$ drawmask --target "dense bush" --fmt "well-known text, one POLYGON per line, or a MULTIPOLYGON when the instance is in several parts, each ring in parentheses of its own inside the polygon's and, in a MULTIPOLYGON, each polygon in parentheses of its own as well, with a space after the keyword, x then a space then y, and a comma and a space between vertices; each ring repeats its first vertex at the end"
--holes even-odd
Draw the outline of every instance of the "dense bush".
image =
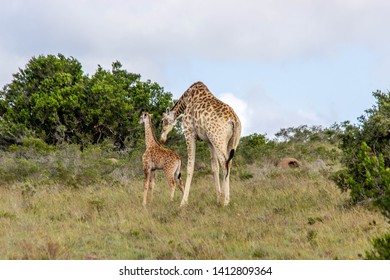
MULTIPOLYGON (((379 91, 373 93, 376 100, 376 105, 365 111, 366 115, 360 116, 358 125, 353 125, 347 122, 342 125, 344 129, 343 133, 340 135, 341 139, 340 146, 343 152, 343 161, 345 169, 332 176, 342 191, 350 191, 352 202, 356 203, 369 201, 380 207, 381 211, 390 219, 390 92, 386 93, 379 91)), ((383 237, 379 237, 373 240, 374 250, 366 253, 366 259, 390 259, 389 251, 390 245, 390 235, 388 234, 383 237)))
MULTIPOLYGON (((127 154, 121 155, 114 151, 114 146, 108 142, 104 142, 100 144, 90 145, 82 150, 79 145, 66 143, 55 146, 50 145, 37 138, 24 138, 21 145, 14 145, 10 146, 8 151, 0 151, 0 174, 1 180, 0 185, 8 185, 27 182, 32 185, 54 185, 77 188, 101 182, 115 182, 117 176, 113 172, 125 168, 128 174, 130 155, 127 154)), ((141 161, 135 161, 135 165, 141 161)))
POLYGON ((362 201, 369 200, 381 201, 385 197, 389 195, 390 187, 390 168, 386 167, 383 155, 376 156, 365 142, 362 143, 356 157, 356 162, 352 169, 344 169, 333 175, 333 178, 341 189, 344 191, 350 190, 351 199, 355 203, 362 201))
POLYGON ((341 135, 341 139, 340 146, 343 152, 343 162, 346 168, 334 177, 340 188, 344 191, 351 190, 351 197, 353 202, 357 202, 367 200, 375 200, 382 201, 388 194, 390 183, 390 120, 390 93, 386 94, 378 91, 373 94, 377 101, 377 105, 366 111, 366 115, 359 118, 360 125, 352 125, 349 123, 343 123, 344 131, 341 135))
POLYGON ((242 137, 239 144, 237 151, 237 157, 240 157, 240 160, 245 162, 251 164, 260 159, 264 159, 268 154, 271 145, 272 147, 272 142, 270 142, 266 139, 265 135, 255 133, 250 135, 242 137))
POLYGON ((372 251, 366 252, 366 257, 364 258, 371 260, 390 260, 390 233, 386 234, 382 237, 375 238, 372 242, 373 244, 374 249, 372 251))
POLYGON ((126 143, 133 147, 141 136, 142 129, 138 125, 139 114, 144 110, 154 114, 157 123, 162 113, 172 102, 171 94, 166 92, 157 84, 150 81, 142 82, 140 75, 131 73, 123 69, 119 61, 113 63, 111 72, 99 66, 95 74, 91 77, 84 75, 81 64, 74 58, 67 58, 59 53, 58 57, 53 55, 34 57, 29 61, 25 68, 14 74, 12 82, 4 86, 0 93, 0 143, 1 147, 20 142, 23 137, 33 134, 49 144, 60 144, 64 142, 85 145, 92 143, 100 143, 106 139, 111 139, 117 145, 123 147, 126 143))
POLYGON ((348 122, 342 123, 343 131, 342 135, 340 133, 341 139, 340 147, 343 151, 343 161, 347 168, 353 171, 359 160, 357 156, 360 151, 361 144, 364 142, 369 146, 375 156, 383 155, 384 162, 386 167, 390 167, 390 92, 386 93, 379 91, 372 93, 376 100, 376 105, 365 111, 367 113, 359 118, 359 122, 356 126, 348 122))
POLYGON ((313 126, 301 125, 297 127, 281 128, 275 135, 278 142, 294 142, 301 143, 318 142, 329 143, 333 144, 337 143, 339 139, 339 135, 341 132, 339 125, 335 124, 328 128, 324 128, 321 126, 313 126))

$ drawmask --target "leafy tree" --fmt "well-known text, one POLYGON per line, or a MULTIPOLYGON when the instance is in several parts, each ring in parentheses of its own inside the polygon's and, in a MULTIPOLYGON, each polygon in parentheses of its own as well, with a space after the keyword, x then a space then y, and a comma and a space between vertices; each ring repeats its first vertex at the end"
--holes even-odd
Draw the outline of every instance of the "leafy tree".
POLYGON ((341 140, 340 147, 343 152, 343 161, 346 167, 335 176, 336 182, 342 190, 351 190, 351 197, 354 202, 358 202, 368 199, 372 199, 376 200, 381 199, 385 196, 389 187, 390 145, 390 93, 384 93, 377 91, 372 94, 377 100, 377 105, 367 110, 365 115, 359 118, 360 125, 353 125, 347 122, 343 123, 344 131, 341 135, 341 140))
POLYGON ((5 86, 2 92, 2 100, 1 113, 5 123, 11 123, 21 125, 26 129, 33 130, 39 136, 49 143, 55 143, 61 140, 70 140, 77 130, 83 104, 83 96, 84 92, 83 88, 84 80, 81 64, 75 58, 66 58, 60 54, 56 56, 53 55, 34 57, 28 62, 25 69, 19 69, 19 72, 13 75, 13 81, 9 84, 5 86), (59 130, 63 131, 67 135, 62 135, 64 139, 60 139, 59 130))
POLYGON ((238 156, 242 157, 246 162, 251 164, 255 162, 257 159, 262 158, 267 154, 268 156, 269 146, 270 145, 266 145, 272 142, 268 142, 265 135, 255 133, 250 135, 242 137, 239 144, 237 151, 238 156))
POLYGON ((342 124, 344 131, 341 135, 341 141, 340 146, 344 154, 344 162, 348 169, 352 170, 358 163, 357 157, 362 142, 365 142, 372 149, 372 153, 377 156, 382 154, 385 162, 385 166, 390 167, 390 92, 386 93, 379 91, 373 93, 373 95, 376 99, 376 105, 365 111, 366 115, 362 115, 359 119, 359 125, 353 125, 348 122, 342 124))
POLYGON ((0 144, 16 144, 29 130, 49 144, 57 144, 63 142, 77 143, 84 145, 91 143, 99 143, 106 139, 112 140, 118 147, 122 147, 126 144, 132 146, 136 144, 141 135, 142 129, 138 124, 138 118, 143 110, 148 111, 155 116, 154 121, 159 122, 162 112, 172 104, 172 96, 156 83, 150 81, 142 82, 139 74, 130 73, 122 68, 121 63, 117 61, 112 64, 112 71, 105 70, 100 66, 91 78, 83 74, 81 64, 74 58, 67 58, 59 53, 57 57, 53 55, 34 57, 28 62, 25 69, 19 69, 18 73, 14 74, 12 82, 4 87, 0 96, 0 131, 5 131, 0 138, 0 144))
MULTIPOLYGON (((360 116, 358 125, 353 125, 347 122, 343 123, 344 131, 341 135, 341 140, 340 147, 343 151, 343 161, 346 167, 345 169, 338 172, 334 177, 335 181, 342 190, 350 190, 352 202, 373 201, 375 205, 379 206, 385 216, 390 219, 390 92, 386 93, 378 91, 372 94, 376 99, 376 104, 371 108, 365 111, 366 115, 360 116)), ((390 247, 390 234, 387 234, 383 237, 374 238, 373 242, 374 250, 370 252, 366 252, 366 259, 390 259, 389 249, 390 247)))
POLYGON ((324 128, 321 126, 311 126, 303 125, 296 127, 282 128, 275 134, 276 138, 279 142, 284 141, 291 142, 291 141, 299 143, 315 142, 328 142, 332 144, 336 143, 338 140, 338 136, 341 131, 339 125, 335 124, 328 128, 324 128))
POLYGON ((373 155, 371 148, 364 142, 363 142, 357 155, 357 161, 347 180, 347 184, 351 192, 351 199, 355 202, 373 198, 377 200, 381 200, 385 196, 390 194, 390 168, 386 168, 383 156, 380 154, 378 158, 374 153, 373 155))
POLYGON ((86 90, 87 93, 85 113, 83 118, 84 130, 90 136, 93 143, 98 143, 106 138, 110 138, 119 145, 123 146, 125 142, 134 147, 143 130, 138 124, 139 117, 142 111, 147 111, 154 115, 153 122, 160 123, 162 113, 172 102, 171 94, 166 92, 157 83, 153 83, 149 80, 145 82, 140 81, 141 76, 122 69, 122 65, 117 61, 112 64, 112 72, 105 70, 100 67, 88 82, 86 90))

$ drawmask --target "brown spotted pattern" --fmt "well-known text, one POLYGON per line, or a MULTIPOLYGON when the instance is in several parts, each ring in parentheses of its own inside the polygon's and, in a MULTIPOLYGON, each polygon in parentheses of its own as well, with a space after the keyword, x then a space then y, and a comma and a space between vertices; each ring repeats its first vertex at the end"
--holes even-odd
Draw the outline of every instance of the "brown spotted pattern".
POLYGON ((173 200, 176 182, 182 192, 184 191, 183 187, 183 183, 180 178, 181 162, 182 162, 180 156, 174 152, 160 145, 155 136, 151 122, 151 116, 148 112, 142 112, 139 123, 145 125, 145 140, 146 150, 143 155, 142 160, 143 160, 144 178, 144 186, 143 205, 146 206, 147 200, 148 188, 151 192, 151 200, 153 200, 153 196, 155 173, 156 170, 163 170, 170 187, 170 192, 171 200, 173 200))
POLYGON ((202 82, 197 82, 190 86, 171 109, 167 109, 167 112, 163 114, 163 128, 160 141, 165 142, 168 134, 172 129, 177 119, 181 116, 183 124, 186 140, 188 156, 187 172, 187 176, 183 198, 181 204, 183 206, 188 203, 188 197, 194 169, 195 157, 196 140, 203 140, 208 144, 211 154, 211 163, 217 195, 217 202, 220 203, 223 195, 224 199, 223 204, 228 205, 230 197, 229 183, 230 169, 232 164, 231 160, 238 145, 241 132, 241 124, 238 117, 230 106, 217 99, 202 82), (222 183, 222 191, 220 186, 219 169, 221 167, 223 172, 222 183))

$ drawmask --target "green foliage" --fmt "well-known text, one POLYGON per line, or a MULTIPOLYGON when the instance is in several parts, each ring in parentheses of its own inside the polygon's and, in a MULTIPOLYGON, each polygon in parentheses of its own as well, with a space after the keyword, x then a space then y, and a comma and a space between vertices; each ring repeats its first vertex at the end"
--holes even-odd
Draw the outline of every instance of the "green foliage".
POLYGON ((373 239, 372 243, 374 248, 372 251, 366 252, 366 256, 365 259, 372 260, 390 260, 390 233, 386 234, 382 237, 380 237, 373 239))
POLYGON ((139 115, 143 110, 148 111, 155 116, 155 122, 158 122, 163 111, 172 103, 171 94, 166 92, 157 84, 150 81, 142 82, 140 75, 131 73, 123 69, 121 63, 117 61, 113 63, 111 72, 100 67, 92 77, 84 76, 80 62, 73 58, 67 58, 60 54, 56 56, 53 55, 34 57, 28 62, 25 69, 20 69, 18 73, 13 75, 13 81, 4 87, 0 94, 0 129, 1 133, 0 146, 8 146, 19 142, 22 137, 26 135, 26 131, 32 131, 39 137, 49 144, 74 143, 84 145, 100 143, 109 138, 119 147, 124 147, 125 143, 133 148, 143 133, 138 124, 139 115))
POLYGON ((0 119, 0 149, 8 147, 15 144, 21 144, 23 140, 23 138, 27 137, 31 137, 34 133, 27 129, 23 124, 15 123, 11 122, 1 121, 1 117, 0 119))
POLYGON ((9 147, 10 151, 14 152, 14 155, 21 157, 27 158, 31 158, 35 156, 43 156, 55 151, 55 147, 49 145, 38 138, 29 137, 25 137, 22 141, 22 145, 13 145, 9 147))
POLYGON ((9 184, 17 182, 30 185, 53 184, 75 188, 86 186, 105 180, 115 182, 112 178, 112 172, 123 165, 119 159, 117 153, 113 151, 113 146, 106 142, 99 144, 89 146, 81 150, 79 145, 71 144, 63 144, 56 147, 47 144, 40 139, 34 138, 25 138, 21 145, 13 145, 9 147, 9 151, 0 151, 0 174, 1 180, 0 184, 9 184))
POLYGON ((240 156, 241 161, 245 161, 245 163, 253 164, 257 159, 264 158, 265 155, 269 155, 270 148, 273 148, 274 144, 273 142, 266 139, 265 135, 255 133, 250 135, 242 137, 239 144, 237 151, 238 158, 240 156))
POLYGON ((278 141, 289 142, 307 143, 308 142, 327 142, 332 144, 337 143, 339 134, 340 134, 340 128, 335 124, 328 128, 324 128, 321 126, 311 126, 303 125, 296 127, 283 128, 278 132, 275 135, 278 141))
POLYGON ((349 169, 344 168, 332 173, 330 176, 330 179, 334 181, 341 191, 346 192, 350 189, 349 180, 350 176, 348 170, 349 169))
MULTIPOLYGON (((386 191, 385 191, 383 196, 378 199, 376 203, 379 207, 384 215, 389 219, 390 219, 390 193, 389 186, 386 191)), ((390 168, 386 169, 389 170, 389 169, 390 168)), ((390 223, 390 220, 389 221, 390 223)))
POLYGON ((57 128, 66 127, 68 131, 76 131, 78 123, 77 120, 81 113, 84 78, 80 63, 75 58, 66 58, 60 54, 57 57, 53 55, 34 57, 28 62, 25 69, 20 69, 18 73, 13 75, 13 81, 4 87, 2 94, 2 98, 4 101, 3 107, 7 108, 2 110, 4 120, 13 123, 26 126, 24 127, 34 131, 41 137, 51 144, 58 142, 57 128))
MULTIPOLYGON (((360 125, 353 125, 347 122, 341 125, 345 129, 340 136, 341 139, 340 146, 343 152, 343 162, 347 168, 332 177, 335 181, 342 191, 350 190, 351 200, 355 203, 368 200, 373 201, 375 205, 379 206, 385 216, 390 219, 390 92, 386 93, 378 91, 372 94, 376 99, 376 105, 365 111, 367 115, 364 115, 359 118, 360 125)), ((379 237, 373 240, 374 250, 366 253, 366 259, 390 259, 390 235, 388 234, 381 238, 379 237)))
POLYGON ((334 162, 339 161, 340 153, 335 144, 338 143, 341 130, 338 125, 335 124, 328 128, 324 128, 320 126, 310 126, 304 125, 297 127, 283 128, 275 134, 276 138, 276 147, 278 158, 283 157, 290 156, 307 161, 311 161, 321 159, 333 164, 334 162))
POLYGON ((374 153, 378 155, 381 154, 384 156, 385 165, 388 167, 390 166, 390 92, 385 93, 378 91, 373 93, 373 96, 377 99, 377 104, 371 108, 366 111, 367 117, 363 116, 361 117, 362 129, 362 135, 365 142, 372 148, 374 153))
POLYGON ((379 154, 379 157, 375 156, 370 148, 364 141, 357 155, 357 162, 353 169, 349 169, 349 176, 347 180, 347 184, 351 190, 351 197, 354 202, 362 201, 368 199, 380 199, 390 191, 390 168, 386 168, 383 156, 379 154))
POLYGON ((373 95, 376 99, 377 104, 370 109, 366 110, 366 115, 361 116, 359 119, 359 125, 353 125, 348 122, 341 124, 343 131, 340 135, 341 142, 340 143, 340 147, 343 152, 343 161, 347 168, 352 169, 358 162, 357 158, 362 142, 366 142, 376 156, 383 155, 385 166, 390 167, 390 92, 386 93, 379 91, 373 93, 373 95))
POLYGON ((133 147, 137 142, 140 137, 143 137, 143 130, 138 124, 139 117, 142 111, 147 111, 154 115, 153 122, 159 122, 163 111, 171 104, 171 94, 164 92, 163 88, 156 83, 150 81, 140 82, 140 75, 130 73, 122 69, 119 61, 112 64, 112 71, 103 70, 101 66, 88 82, 87 91, 86 111, 83 120, 87 134, 91 136, 93 143, 98 143, 107 138, 111 138, 116 143, 122 146, 126 143, 133 147))
POLYGON ((372 199, 376 201, 381 201, 389 194, 390 178, 390 140, 390 93, 385 94, 379 91, 372 94, 377 100, 377 105, 366 111, 366 115, 359 118, 360 126, 352 125, 347 122, 343 124, 344 130, 340 137, 341 139, 340 146, 343 152, 343 159, 346 169, 335 176, 334 178, 339 187, 344 191, 350 189, 352 201, 356 203, 368 199, 372 199))
POLYGON ((275 162, 281 158, 286 157, 292 157, 310 162, 320 159, 333 163, 339 159, 340 153, 334 144, 338 141, 339 129, 335 126, 328 128, 323 128, 319 126, 307 127, 309 126, 301 126, 296 128, 292 127, 280 130, 276 135, 276 140, 268 140, 265 135, 255 133, 251 135, 242 137, 238 146, 236 162, 240 164, 252 164, 256 162, 275 162))

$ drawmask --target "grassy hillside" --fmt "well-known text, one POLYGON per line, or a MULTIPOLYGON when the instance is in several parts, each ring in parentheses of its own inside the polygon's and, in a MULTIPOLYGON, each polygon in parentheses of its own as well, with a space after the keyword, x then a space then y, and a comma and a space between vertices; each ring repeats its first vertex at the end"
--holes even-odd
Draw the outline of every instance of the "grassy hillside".
POLYGON ((217 207, 215 191, 208 168, 199 169, 193 181, 187 209, 179 209, 181 194, 177 189, 174 201, 169 201, 168 185, 160 172, 158 175, 154 203, 148 205, 147 209, 142 208, 143 176, 138 152, 131 156, 118 154, 101 147, 93 147, 82 152, 72 145, 54 149, 32 140, 25 145, 0 154, 0 259, 359 259, 371 246, 371 239, 387 231, 389 227, 382 215, 365 205, 350 206, 348 193, 342 193, 328 177, 330 167, 319 167, 312 162, 304 162, 304 167, 298 170, 285 170, 276 168, 268 161, 260 161, 247 165, 239 162, 232 177, 231 188, 231 204, 227 207, 217 207))

